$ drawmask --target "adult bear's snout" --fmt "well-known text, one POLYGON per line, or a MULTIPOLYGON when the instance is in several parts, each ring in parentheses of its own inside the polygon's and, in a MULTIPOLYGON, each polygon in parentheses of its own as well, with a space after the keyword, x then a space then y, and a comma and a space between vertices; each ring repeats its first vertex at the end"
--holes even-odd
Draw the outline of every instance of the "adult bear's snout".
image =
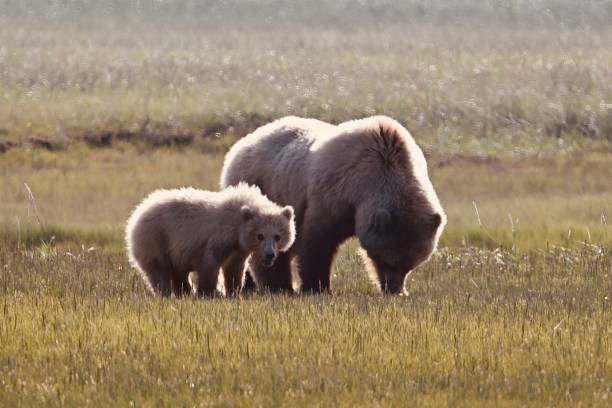
POLYGON ((405 280, 405 275, 403 276, 390 276, 385 279, 381 280, 380 286, 381 292, 386 295, 402 296, 406 294, 404 282, 405 280))

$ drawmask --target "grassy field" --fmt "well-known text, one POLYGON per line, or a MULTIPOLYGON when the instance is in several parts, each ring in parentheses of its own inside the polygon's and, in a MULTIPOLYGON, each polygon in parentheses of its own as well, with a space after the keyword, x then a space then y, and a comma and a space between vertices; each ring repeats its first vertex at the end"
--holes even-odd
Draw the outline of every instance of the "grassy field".
POLYGON ((587 247, 574 251, 554 249, 522 253, 470 249, 443 251, 411 279, 409 298, 384 299, 373 292, 354 253, 343 252, 336 269, 337 289, 335 295, 292 299, 284 297, 259 296, 241 300, 162 300, 150 298, 120 252, 76 250, 72 255, 51 248, 19 252, 1 249, 0 258, 7 272, 1 275, 2 309, 0 324, 2 375, 0 390, 3 405, 209 406, 384 405, 579 405, 607 405, 611 397, 612 331, 610 324, 610 252, 601 248, 587 247))
POLYGON ((0 0, 0 406, 609 406, 612 400, 612 133, 612 53, 606 41, 612 34, 612 3, 605 1, 473 1, 280 2, 273 0, 144 2, 125 0, 55 2, 0 0), (381 297, 369 281, 352 239, 343 246, 333 271, 334 295, 299 297, 257 295, 237 300, 157 299, 149 295, 136 271, 129 267, 123 246, 123 225, 133 207, 154 188, 184 186, 216 189, 224 153, 235 140, 261 123, 289 113, 337 122, 376 113, 391 115, 406 125, 426 152, 432 179, 449 219, 438 253, 409 277, 407 298, 381 297))

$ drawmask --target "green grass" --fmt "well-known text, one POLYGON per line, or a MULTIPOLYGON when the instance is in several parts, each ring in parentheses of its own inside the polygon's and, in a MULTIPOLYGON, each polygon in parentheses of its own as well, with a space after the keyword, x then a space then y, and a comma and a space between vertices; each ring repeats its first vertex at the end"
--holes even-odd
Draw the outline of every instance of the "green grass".
POLYGON ((279 2, 275 0, 142 2, 127 0, 53 2, 0 0, 0 406, 609 406, 612 399, 612 213, 612 56, 608 44, 612 8, 607 1, 462 1, 279 2), (259 295, 237 299, 157 299, 151 296, 136 271, 128 265, 123 242, 123 225, 133 207, 154 188, 183 186, 216 189, 224 153, 239 137, 260 124, 288 113, 337 122, 376 113, 391 115, 406 124, 426 153, 432 179, 449 219, 438 253, 409 277, 407 298, 382 297, 369 281, 352 239, 343 246, 333 269, 334 295, 294 297, 259 295))
POLYGON ((574 251, 559 249, 523 252, 467 250, 443 251, 409 280, 410 297, 387 299, 374 293, 356 256, 348 249, 342 253, 335 273, 336 295, 295 298, 260 296, 239 300, 162 300, 151 298, 121 252, 88 251, 69 254, 51 248, 20 252, 1 250, 0 358, 2 370, 0 397, 4 405, 113 405, 182 406, 409 405, 566 405, 603 406, 610 402, 612 354, 610 252, 601 248, 587 247, 574 251))
MULTIPOLYGON (((205 189, 217 189, 223 154, 207 148, 167 149, 139 149, 126 143, 123 148, 93 149, 83 146, 63 152, 15 149, 5 154, 0 162, 0 225, 5 226, 0 233, 0 242, 16 244, 21 241, 26 247, 55 237, 56 242, 119 247, 123 245, 123 226, 130 212, 143 197, 156 188, 180 186, 193 186, 205 189), (33 192, 34 202, 29 196, 25 184, 33 192)), ((555 157, 501 158, 483 161, 477 156, 462 156, 432 153, 429 159, 431 177, 449 218, 449 224, 442 238, 442 245, 450 247, 476 246, 490 248, 544 248, 549 245, 580 246, 586 243, 611 247, 612 235, 608 222, 612 192, 610 188, 612 152, 576 151, 555 157), (478 210, 479 222, 474 204, 478 210)))

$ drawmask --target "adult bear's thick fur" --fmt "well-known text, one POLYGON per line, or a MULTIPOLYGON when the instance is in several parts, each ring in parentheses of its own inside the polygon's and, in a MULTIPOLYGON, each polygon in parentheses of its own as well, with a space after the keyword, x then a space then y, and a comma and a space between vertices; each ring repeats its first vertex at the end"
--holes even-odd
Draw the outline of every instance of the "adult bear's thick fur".
POLYGON ((269 268, 254 264, 249 265, 258 285, 273 290, 292 290, 290 263, 292 256, 296 256, 304 293, 330 290, 331 266, 339 244, 351 236, 357 235, 371 269, 372 277, 384 293, 403 294, 405 277, 412 269, 429 258, 434 251, 446 220, 445 215, 428 176, 426 161, 421 150, 406 129, 393 119, 381 115, 343 123, 336 126, 318 120, 287 117, 261 127, 235 144, 226 156, 221 178, 221 187, 234 185, 242 181, 257 185, 271 199, 281 204, 293 206, 296 213, 297 239, 290 252, 280 255, 273 267, 269 268))

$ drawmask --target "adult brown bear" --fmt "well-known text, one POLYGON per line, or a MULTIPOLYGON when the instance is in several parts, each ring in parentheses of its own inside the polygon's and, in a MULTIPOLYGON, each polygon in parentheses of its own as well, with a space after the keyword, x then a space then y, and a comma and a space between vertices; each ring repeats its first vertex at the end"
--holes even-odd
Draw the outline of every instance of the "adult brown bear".
POLYGON ((330 291, 331 268, 338 246, 350 236, 358 236, 374 281, 384 293, 399 294, 404 293, 404 280, 409 271, 429 258, 434 251, 446 220, 445 215, 428 176, 426 162, 422 152, 406 129, 393 119, 381 115, 343 123, 336 126, 318 120, 286 117, 259 128, 235 144, 225 157, 220 186, 225 187, 244 181, 256 185, 272 200, 280 204, 293 206, 296 216, 297 238, 290 251, 280 255, 273 267, 267 268, 252 262, 249 266, 258 286, 273 291, 293 291, 290 264, 292 256, 296 256, 303 292, 330 291))

